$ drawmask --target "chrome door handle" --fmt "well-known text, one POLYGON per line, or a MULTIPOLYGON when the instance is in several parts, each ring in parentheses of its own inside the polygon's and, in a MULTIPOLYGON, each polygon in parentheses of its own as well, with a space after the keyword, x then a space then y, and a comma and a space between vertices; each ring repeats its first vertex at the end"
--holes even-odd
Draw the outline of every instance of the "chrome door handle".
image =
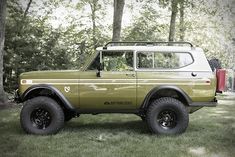
POLYGON ((131 77, 135 77, 135 74, 126 74, 126 76, 131 77))

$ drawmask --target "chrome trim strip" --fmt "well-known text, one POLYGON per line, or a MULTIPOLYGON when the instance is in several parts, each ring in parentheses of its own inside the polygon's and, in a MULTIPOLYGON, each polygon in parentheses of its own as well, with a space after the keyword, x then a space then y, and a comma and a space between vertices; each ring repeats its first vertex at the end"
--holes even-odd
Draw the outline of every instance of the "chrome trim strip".
MULTIPOLYGON (((167 79, 139 79, 140 82, 136 82, 136 79, 80 79, 82 80, 76 79, 32 79, 26 80, 28 79, 22 79, 21 82, 22 85, 27 85, 44 84, 63 85, 90 85, 94 84, 99 85, 123 85, 121 84, 130 85, 210 85, 210 82, 205 82, 209 80, 210 79, 196 79, 200 81, 201 82, 195 82, 195 80, 185 79, 185 81, 189 81, 190 82, 168 82, 169 83, 161 82, 145 82, 148 81, 163 81, 167 79), (93 80, 98 82, 85 82, 89 80, 89 81, 93 80), (102 82, 104 81, 110 81, 108 82, 102 82)), ((175 80, 173 79, 172 79, 170 80, 175 80)))

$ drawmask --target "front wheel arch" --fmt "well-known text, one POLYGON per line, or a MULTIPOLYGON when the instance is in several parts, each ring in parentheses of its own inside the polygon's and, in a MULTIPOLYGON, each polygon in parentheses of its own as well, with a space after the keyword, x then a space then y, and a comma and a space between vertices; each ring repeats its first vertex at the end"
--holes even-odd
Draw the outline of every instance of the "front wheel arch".
POLYGON ((73 106, 70 103, 58 89, 50 85, 44 84, 37 84, 39 85, 34 85, 30 87, 22 94, 21 98, 22 102, 24 102, 35 97, 40 96, 46 96, 51 98, 58 102, 59 105, 67 111, 70 112, 75 112, 75 110, 73 106))

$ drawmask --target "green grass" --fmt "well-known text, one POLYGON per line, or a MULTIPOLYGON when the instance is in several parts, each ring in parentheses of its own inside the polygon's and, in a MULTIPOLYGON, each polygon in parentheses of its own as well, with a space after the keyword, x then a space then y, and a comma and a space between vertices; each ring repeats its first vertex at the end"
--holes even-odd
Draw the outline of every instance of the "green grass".
POLYGON ((145 156, 152 157, 188 157, 192 156, 199 157, 233 157, 235 153, 235 101, 220 101, 220 105, 215 108, 204 108, 190 115, 190 121, 188 129, 184 134, 176 136, 158 136, 150 134, 146 124, 138 117, 134 115, 118 114, 105 114, 93 116, 91 115, 82 115, 78 118, 72 120, 65 125, 64 129, 59 132, 58 134, 50 136, 38 136, 25 134, 21 128, 19 122, 19 118, 20 108, 5 109, 0 111, 0 156, 35 157, 53 156, 58 157, 70 156, 89 157, 99 156, 102 157, 141 157, 145 156))

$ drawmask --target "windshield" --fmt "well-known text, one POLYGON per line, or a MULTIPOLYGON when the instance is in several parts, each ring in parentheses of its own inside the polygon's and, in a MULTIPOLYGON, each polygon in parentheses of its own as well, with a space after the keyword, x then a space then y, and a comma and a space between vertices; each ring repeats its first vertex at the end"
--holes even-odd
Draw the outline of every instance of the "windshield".
POLYGON ((95 54, 93 54, 90 56, 85 60, 85 64, 82 66, 81 66, 79 70, 84 71, 87 69, 87 68, 91 63, 97 55, 99 52, 95 52, 95 54))

